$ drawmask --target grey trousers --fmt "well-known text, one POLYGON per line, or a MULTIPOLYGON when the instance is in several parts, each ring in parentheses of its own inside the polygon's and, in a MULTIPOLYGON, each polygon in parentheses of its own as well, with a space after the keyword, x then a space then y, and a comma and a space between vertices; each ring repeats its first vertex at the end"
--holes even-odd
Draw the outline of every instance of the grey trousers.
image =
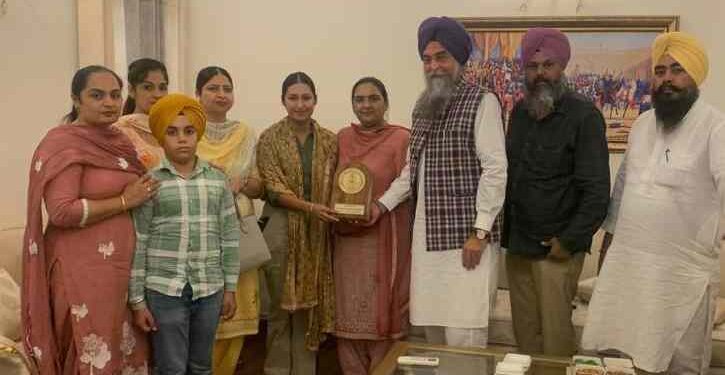
POLYGON ((263 271, 269 296, 269 311, 267 319, 267 354, 263 371, 267 375, 314 375, 316 371, 317 352, 305 349, 305 340, 308 311, 302 310, 291 313, 280 308, 280 304, 285 280, 288 249, 288 232, 287 210, 273 207, 268 204, 264 207, 263 216, 268 216, 269 220, 263 234, 270 250, 271 260, 263 266, 263 271))

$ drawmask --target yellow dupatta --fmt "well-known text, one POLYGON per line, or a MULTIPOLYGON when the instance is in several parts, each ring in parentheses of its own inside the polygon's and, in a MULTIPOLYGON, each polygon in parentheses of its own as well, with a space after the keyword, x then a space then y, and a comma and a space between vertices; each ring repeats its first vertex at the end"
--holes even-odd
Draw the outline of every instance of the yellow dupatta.
MULTIPOLYGON (((256 174, 253 148, 251 152, 248 147, 249 137, 254 137, 253 131, 245 124, 241 122, 220 140, 211 140, 205 133, 197 145, 197 155, 208 162, 222 168, 228 178, 240 176, 245 177, 256 174)), ((225 339, 257 333, 259 315, 258 270, 254 269, 240 274, 235 297, 237 304, 237 309, 234 316, 229 320, 221 320, 216 335, 217 339, 225 339)), ((242 194, 237 194, 236 200, 241 216, 254 215, 254 210, 252 200, 242 194)))
MULTIPOLYGON (((228 178, 233 178, 239 176, 243 178, 248 177, 258 177, 258 174, 255 161, 255 154, 253 149, 250 151, 247 146, 250 138, 254 139, 254 133, 252 129, 242 122, 238 122, 238 124, 230 133, 220 140, 211 140, 206 133, 202 137, 197 146, 197 155, 203 159, 223 169, 228 178)), ((251 200, 242 194, 236 197, 237 204, 239 208, 241 216, 245 216, 254 214, 254 208, 251 200)))

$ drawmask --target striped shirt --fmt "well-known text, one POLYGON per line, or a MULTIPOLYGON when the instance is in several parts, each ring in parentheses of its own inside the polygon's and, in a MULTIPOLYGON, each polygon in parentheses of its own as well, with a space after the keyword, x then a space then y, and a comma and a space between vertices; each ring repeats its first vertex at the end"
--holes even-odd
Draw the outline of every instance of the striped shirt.
POLYGON ((225 174, 198 158, 194 171, 186 178, 179 174, 168 160, 164 159, 157 168, 149 174, 161 184, 156 196, 134 210, 133 215, 137 238, 129 288, 129 303, 136 308, 144 307, 144 293, 147 288, 169 296, 181 296, 184 286, 188 283, 193 289, 193 299, 209 296, 221 290, 235 291, 240 268, 239 255, 240 226, 237 218, 232 194, 227 185, 225 174))

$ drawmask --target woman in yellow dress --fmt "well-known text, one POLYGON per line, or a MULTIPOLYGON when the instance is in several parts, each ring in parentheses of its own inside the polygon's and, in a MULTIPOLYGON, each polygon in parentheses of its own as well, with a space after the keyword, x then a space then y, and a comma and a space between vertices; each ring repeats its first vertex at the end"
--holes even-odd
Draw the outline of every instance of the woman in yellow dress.
MULTIPOLYGON (((223 170, 228 176, 231 189, 235 196, 244 231, 258 230, 252 199, 261 197, 262 184, 257 171, 255 159, 255 150, 256 138, 252 129, 242 122, 227 119, 227 113, 234 104, 233 83, 230 74, 223 68, 212 66, 203 69, 198 73, 196 81, 196 94, 208 117, 206 131, 199 143, 197 151, 198 156, 223 170)), ((243 346, 244 336, 257 333, 259 312, 258 277, 257 268, 240 274, 236 295, 237 309, 235 315, 229 320, 221 321, 217 332, 213 362, 213 373, 217 375, 233 375, 243 346)))
POLYGON ((148 58, 143 58, 130 63, 128 70, 128 79, 129 89, 128 96, 123 109, 123 115, 114 126, 118 128, 127 135, 135 147, 138 158, 148 170, 156 166, 164 156, 163 148, 158 143, 151 133, 148 122, 148 113, 155 102, 168 93, 168 76, 166 68, 160 61, 148 58))

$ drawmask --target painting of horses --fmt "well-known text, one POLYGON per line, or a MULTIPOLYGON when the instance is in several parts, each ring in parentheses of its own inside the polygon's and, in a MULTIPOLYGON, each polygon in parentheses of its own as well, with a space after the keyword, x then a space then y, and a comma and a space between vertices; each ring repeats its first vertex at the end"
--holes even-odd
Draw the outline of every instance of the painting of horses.
POLYGON ((523 18, 517 19, 460 19, 471 34, 474 50, 473 56, 468 63, 464 74, 467 80, 477 82, 497 94, 501 103, 506 123, 514 104, 524 97, 524 80, 521 57, 521 40, 527 28, 536 26, 559 28, 569 37, 572 53, 565 74, 569 86, 595 103, 605 118, 610 152, 625 152, 629 133, 632 124, 639 114, 651 108, 650 88, 652 76, 651 44, 658 34, 664 31, 677 29, 678 17, 638 18, 620 18, 612 17, 582 20, 578 18, 544 19, 523 18))

